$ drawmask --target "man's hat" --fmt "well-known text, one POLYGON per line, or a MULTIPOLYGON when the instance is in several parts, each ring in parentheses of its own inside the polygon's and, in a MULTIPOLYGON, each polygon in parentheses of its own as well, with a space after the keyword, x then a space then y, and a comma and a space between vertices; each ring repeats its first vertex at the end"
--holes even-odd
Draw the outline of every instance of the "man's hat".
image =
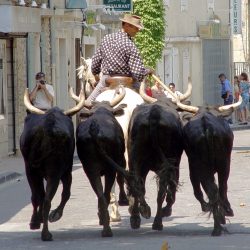
POLYGON ((124 22, 128 23, 138 28, 140 29, 138 30, 142 30, 144 28, 142 23, 141 21, 141 17, 136 15, 126 14, 125 14, 123 18, 120 18, 121 21, 124 22))

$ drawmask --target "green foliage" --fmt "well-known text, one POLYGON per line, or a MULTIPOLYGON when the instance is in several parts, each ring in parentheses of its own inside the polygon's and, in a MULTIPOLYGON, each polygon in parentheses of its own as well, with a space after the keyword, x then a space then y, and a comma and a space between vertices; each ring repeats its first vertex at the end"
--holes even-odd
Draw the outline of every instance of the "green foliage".
POLYGON ((149 67, 155 68, 157 62, 162 56, 162 52, 164 48, 165 42, 164 43, 165 37, 165 18, 164 20, 165 11, 163 3, 163 0, 134 0, 134 14, 141 16, 143 21, 144 29, 137 34, 136 37, 135 42, 140 51, 143 58, 144 64, 149 67))

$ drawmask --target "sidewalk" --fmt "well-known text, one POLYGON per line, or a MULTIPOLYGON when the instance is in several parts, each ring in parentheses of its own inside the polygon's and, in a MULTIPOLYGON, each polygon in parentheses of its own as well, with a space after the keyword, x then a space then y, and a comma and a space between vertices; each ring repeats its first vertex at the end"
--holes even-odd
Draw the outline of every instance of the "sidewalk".
MULTIPOLYGON (((17 179, 17 180, 23 176, 25 176, 25 167, 23 157, 20 155, 16 156, 12 156, 0 158, 0 185, 13 180, 17 179)), ((78 157, 75 153, 74 159, 74 163, 73 161, 74 166, 79 166, 79 164, 80 162, 78 157)))

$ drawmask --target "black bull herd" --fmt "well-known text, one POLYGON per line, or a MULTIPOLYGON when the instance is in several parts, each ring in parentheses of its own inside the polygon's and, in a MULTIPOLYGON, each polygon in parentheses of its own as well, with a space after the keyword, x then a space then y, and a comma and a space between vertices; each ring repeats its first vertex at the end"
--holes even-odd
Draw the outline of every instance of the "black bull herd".
MULTIPOLYGON (((136 229, 140 227, 140 215, 148 219, 151 215, 151 210, 145 199, 145 181, 150 170, 156 172, 158 185, 157 206, 157 212, 152 226, 153 230, 163 230, 162 218, 171 215, 179 180, 179 167, 183 150, 187 153, 189 163, 190 177, 196 199, 200 202, 202 211, 212 213, 214 220, 214 228, 211 235, 217 236, 222 233, 225 222, 225 216, 233 216, 234 214, 227 197, 227 182, 230 170, 230 161, 233 142, 233 134, 225 118, 230 115, 240 104, 241 100, 237 103, 231 105, 219 107, 211 106, 196 107, 189 105, 174 95, 172 100, 168 99, 157 100, 146 95, 143 82, 138 96, 142 97, 145 103, 138 105, 130 116, 127 137, 115 117, 122 116, 129 103, 121 103, 127 91, 123 86, 117 87, 115 96, 112 100, 87 104, 82 91, 78 97, 76 106, 67 111, 63 111, 56 107, 46 112, 36 108, 30 103, 27 90, 24 97, 24 104, 30 112, 25 119, 24 129, 20 139, 20 147, 24 158, 27 178, 31 189, 31 199, 33 207, 33 211, 30 222, 30 230, 39 229, 42 223, 41 240, 48 241, 54 239, 48 228, 48 222, 55 222, 61 218, 65 206, 70 197, 72 178, 73 157, 76 144, 77 152, 85 173, 98 199, 98 208, 99 224, 103 225, 102 236, 107 238, 113 235, 109 224, 110 220, 108 209, 111 189, 116 179, 120 189, 120 197, 126 200, 127 196, 132 200, 129 210, 131 215, 130 220, 131 228, 136 229), (63 188, 60 203, 56 209, 50 212, 51 203, 61 180, 63 188), (79 111, 82 118, 76 131, 76 143, 74 135, 74 127, 71 117, 79 111), (104 176, 105 185, 104 192, 100 176, 104 176), (208 197, 208 202, 204 201, 202 188, 208 197), (128 165, 124 156, 127 148, 128 160, 128 165), (218 176, 218 186, 215 182, 215 172, 218 176), (124 182, 127 187, 127 194, 124 189, 124 182), (165 200, 167 205, 162 206, 165 200), (44 180, 46 180, 46 184, 44 188, 44 180)), ((191 94, 185 95, 186 99, 191 94)))

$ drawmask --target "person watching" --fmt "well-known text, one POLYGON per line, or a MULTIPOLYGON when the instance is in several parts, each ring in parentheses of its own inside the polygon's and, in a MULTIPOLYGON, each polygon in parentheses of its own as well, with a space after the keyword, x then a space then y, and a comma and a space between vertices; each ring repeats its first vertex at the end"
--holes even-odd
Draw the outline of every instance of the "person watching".
POLYGON ((54 96, 54 90, 52 86, 46 83, 45 78, 45 74, 42 72, 38 72, 35 77, 36 81, 36 85, 31 92, 29 96, 30 100, 34 106, 44 111, 46 111, 52 107, 53 100, 54 96))
MULTIPOLYGON (((176 90, 175 88, 175 84, 173 83, 169 83, 169 88, 175 95, 179 97, 183 95, 181 92, 176 90)), ((166 91, 163 92, 165 93, 167 98, 169 98, 174 99, 171 94, 166 91)))

